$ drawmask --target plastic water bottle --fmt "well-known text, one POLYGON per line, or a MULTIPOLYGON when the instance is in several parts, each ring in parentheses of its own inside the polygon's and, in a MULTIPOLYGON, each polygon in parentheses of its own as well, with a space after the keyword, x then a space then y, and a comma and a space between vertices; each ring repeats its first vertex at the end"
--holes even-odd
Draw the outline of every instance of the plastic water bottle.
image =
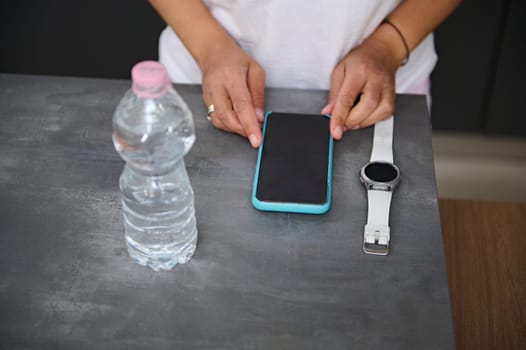
POLYGON ((179 263, 186 263, 196 250, 197 232, 194 205, 194 194, 186 170, 183 156, 189 151, 195 140, 195 131, 191 112, 183 100, 171 85, 165 68, 161 63, 154 61, 144 61, 135 65, 132 70, 132 88, 125 93, 113 116, 113 142, 117 151, 126 163, 119 182, 121 192, 126 242, 129 254, 133 260, 154 270, 169 270, 179 263))

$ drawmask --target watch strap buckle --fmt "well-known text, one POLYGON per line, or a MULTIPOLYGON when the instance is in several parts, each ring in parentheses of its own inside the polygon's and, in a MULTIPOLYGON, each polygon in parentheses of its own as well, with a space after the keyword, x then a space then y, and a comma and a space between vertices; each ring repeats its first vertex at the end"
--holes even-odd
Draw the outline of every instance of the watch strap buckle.
POLYGON ((389 253, 390 230, 389 226, 380 225, 366 224, 364 230, 363 250, 365 254, 380 255, 388 255, 389 253))

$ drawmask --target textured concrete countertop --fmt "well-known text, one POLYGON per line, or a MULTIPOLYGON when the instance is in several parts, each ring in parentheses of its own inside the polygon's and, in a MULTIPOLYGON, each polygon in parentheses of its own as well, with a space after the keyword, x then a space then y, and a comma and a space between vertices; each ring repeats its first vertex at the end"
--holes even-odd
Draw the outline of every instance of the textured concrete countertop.
MULTIPOLYGON (((403 173, 400 185, 393 196, 391 214, 391 255, 384 257, 362 254, 363 229, 367 213, 366 192, 358 178, 359 168, 368 161, 372 143, 372 127, 350 133, 335 144, 332 209, 324 216, 260 212, 251 207, 250 196, 257 154, 243 138, 217 130, 206 120, 199 86, 175 86, 193 110, 198 140, 185 160, 195 193, 199 235, 198 248, 191 261, 168 272, 157 273, 131 262, 125 250, 118 182, 123 163, 113 149, 111 116, 119 100, 129 86, 130 81, 0 74, 0 270, 0 348, 13 349, 352 349, 454 349, 454 343, 432 154, 430 121, 423 96, 397 96, 393 158, 403 173)), ((326 101, 326 91, 267 89, 266 108, 276 111, 318 113, 326 101)))

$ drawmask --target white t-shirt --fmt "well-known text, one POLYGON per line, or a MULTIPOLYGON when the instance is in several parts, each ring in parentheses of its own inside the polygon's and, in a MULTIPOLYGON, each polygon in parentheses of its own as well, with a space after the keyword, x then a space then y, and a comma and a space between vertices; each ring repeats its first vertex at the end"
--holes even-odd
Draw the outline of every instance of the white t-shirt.
MULTIPOLYGON (((350 50, 358 45, 374 31, 388 14, 396 7, 400 0, 214 0, 204 0, 212 14, 247 53, 251 55, 266 70, 266 86, 275 87, 322 89, 329 89, 332 70, 336 65, 350 50)), ((159 59, 167 68, 171 81, 179 83, 201 83, 201 72, 192 57, 171 28, 167 27, 160 36, 159 49, 159 59)), ((415 85, 421 85, 428 80, 437 60, 432 33, 412 52, 408 63, 400 68, 396 75, 396 92, 410 92, 415 85)))

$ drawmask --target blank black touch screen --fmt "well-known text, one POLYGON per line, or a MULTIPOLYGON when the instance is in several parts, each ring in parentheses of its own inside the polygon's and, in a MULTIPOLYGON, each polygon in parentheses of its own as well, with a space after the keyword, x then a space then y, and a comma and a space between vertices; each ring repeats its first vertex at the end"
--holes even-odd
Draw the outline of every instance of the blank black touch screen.
POLYGON ((332 153, 329 126, 329 117, 321 115, 278 113, 268 113, 266 121, 262 147, 259 164, 259 172, 255 196, 259 201, 268 202, 317 204, 327 203, 328 198, 328 183, 329 179, 332 153))

